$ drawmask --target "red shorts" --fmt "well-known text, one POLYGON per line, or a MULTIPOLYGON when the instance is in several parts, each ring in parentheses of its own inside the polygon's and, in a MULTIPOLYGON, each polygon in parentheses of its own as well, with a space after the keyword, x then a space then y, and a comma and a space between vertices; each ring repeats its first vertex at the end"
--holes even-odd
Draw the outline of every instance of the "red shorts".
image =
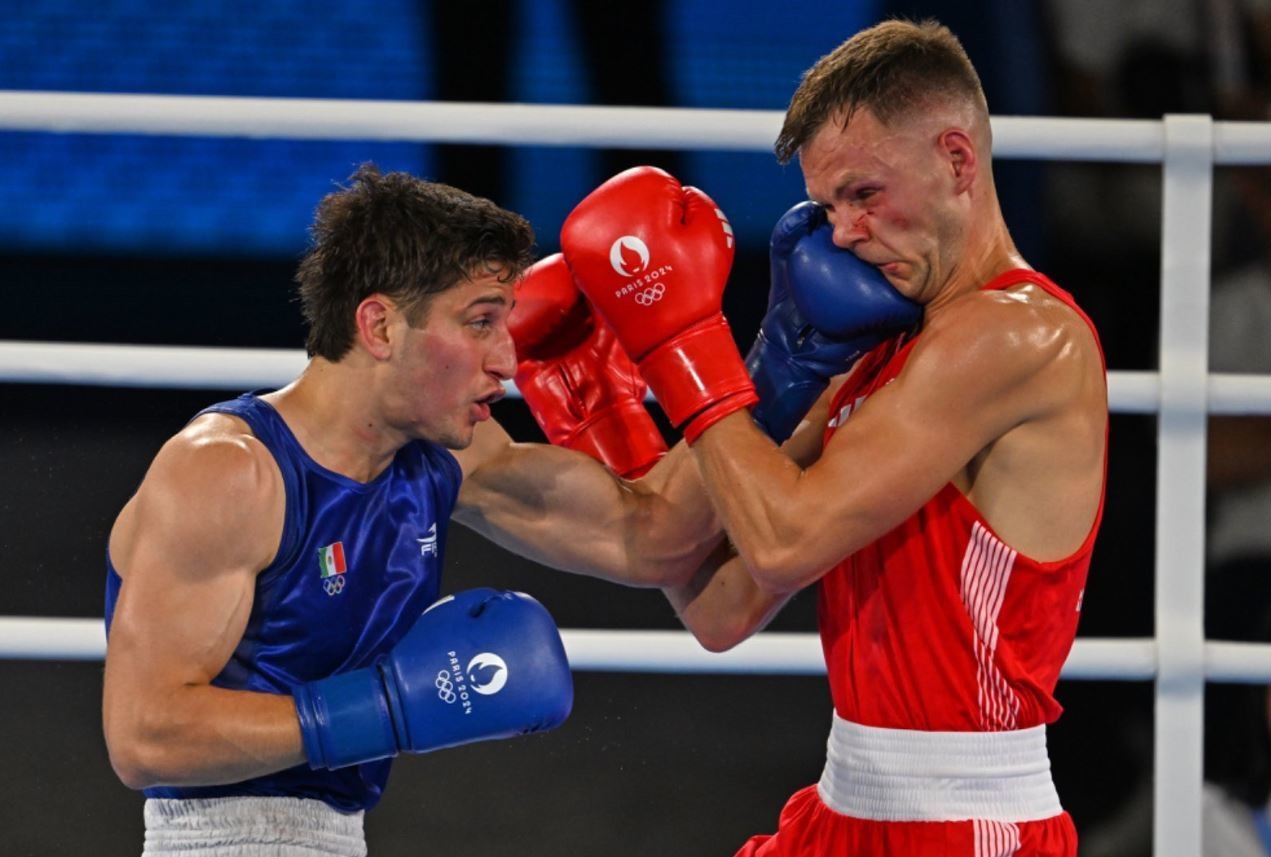
POLYGON ((1077 831, 1066 811, 1048 819, 1009 824, 988 821, 908 822, 863 820, 837 813, 822 802, 814 785, 796 792, 781 812, 777 834, 753 836, 735 857, 806 857, 810 855, 850 855, 854 857, 1077 857, 1077 831))

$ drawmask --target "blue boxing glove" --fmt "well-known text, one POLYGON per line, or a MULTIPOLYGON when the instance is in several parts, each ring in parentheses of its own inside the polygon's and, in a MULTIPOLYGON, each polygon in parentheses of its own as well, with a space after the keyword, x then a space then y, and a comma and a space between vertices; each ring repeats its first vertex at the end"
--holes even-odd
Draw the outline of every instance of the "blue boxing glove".
POLYGON ((372 666, 300 685, 293 691, 306 755, 311 768, 336 768, 410 752, 423 752, 483 740, 505 738, 556 727, 567 718, 573 702, 572 678, 563 645, 553 619, 539 602, 526 594, 479 588, 441 599, 425 611, 398 644, 372 666))
POLYGON ((834 376, 844 373, 865 353, 891 335, 911 327, 921 319, 921 307, 895 291, 878 269, 832 243, 832 229, 821 206, 805 201, 788 210, 775 225, 770 240, 770 288, 768 309, 745 362, 761 399, 751 412, 761 429, 778 444, 787 439, 834 376))

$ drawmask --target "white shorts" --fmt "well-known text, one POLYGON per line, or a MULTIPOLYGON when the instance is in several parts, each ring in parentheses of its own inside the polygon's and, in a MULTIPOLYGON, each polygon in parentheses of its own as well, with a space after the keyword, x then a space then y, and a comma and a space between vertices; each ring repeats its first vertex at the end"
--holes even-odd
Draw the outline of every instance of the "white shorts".
POLYGON ((365 857, 367 850, 363 828, 363 812, 343 813, 318 800, 287 797, 227 797, 202 799, 148 799, 144 805, 145 841, 143 856, 178 855, 190 857, 365 857))

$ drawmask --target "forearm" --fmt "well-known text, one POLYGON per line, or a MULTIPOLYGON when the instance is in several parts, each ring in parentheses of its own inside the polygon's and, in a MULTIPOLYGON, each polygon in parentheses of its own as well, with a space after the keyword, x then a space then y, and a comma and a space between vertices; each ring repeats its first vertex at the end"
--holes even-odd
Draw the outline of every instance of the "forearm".
POLYGON ((729 649, 761 630, 789 599, 790 595, 775 595, 761 590, 729 543, 725 540, 706 560, 691 579, 684 585, 664 588, 664 593, 684 625, 707 650, 718 652, 729 649))
POLYGON ((305 763, 296 711, 291 696, 245 691, 233 691, 206 685, 186 685, 158 695, 132 691, 111 694, 109 682, 106 698, 105 734, 112 764, 121 780, 131 788, 231 784, 305 763))
POLYGON ((586 455, 543 445, 513 444, 490 465, 466 481, 454 519, 513 551, 548 566, 635 586, 660 586, 685 581, 719 540, 721 529, 708 500, 696 466, 686 449, 673 450, 639 481, 621 480, 586 455))
POLYGON ((793 592, 815 579, 819 569, 803 552, 805 523, 812 519, 813 511, 800 508, 801 486, 805 471, 783 454, 742 414, 731 415, 711 428, 692 447, 709 496, 733 545, 760 585, 774 592, 793 592))

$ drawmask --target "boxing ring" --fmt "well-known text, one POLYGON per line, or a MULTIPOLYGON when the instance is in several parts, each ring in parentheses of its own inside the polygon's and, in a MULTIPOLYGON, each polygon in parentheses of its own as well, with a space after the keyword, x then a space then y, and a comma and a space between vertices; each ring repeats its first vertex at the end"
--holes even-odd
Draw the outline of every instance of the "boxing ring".
MULTIPOLYGON (((1206 415, 1271 415, 1271 376, 1211 374, 1207 371, 1211 222, 1214 166, 1271 164, 1271 123, 1214 122, 1208 116, 1180 115, 1157 121, 994 117, 995 155, 1000 158, 1163 164, 1159 372, 1109 372, 1110 406, 1116 413, 1157 414, 1155 577, 1155 637, 1136 639, 1079 638, 1062 674, 1065 678, 1155 682, 1154 853, 1161 857, 1193 857, 1201 852, 1203 705, 1206 682, 1271 683, 1271 646, 1206 640, 1203 625, 1206 415)), ((345 139, 446 143, 768 151, 782 121, 779 111, 710 110, 93 94, 0 91, 0 131, 151 134, 256 138, 345 139)), ((303 350, 133 346, 0 341, 0 383, 66 384, 238 391, 287 384, 306 363, 303 350)), ((820 643, 814 634, 764 632, 725 654, 707 654, 686 632, 561 630, 573 669, 613 672, 823 674, 820 643)), ((106 644, 100 619, 0 617, 0 659, 102 660, 106 644)))

